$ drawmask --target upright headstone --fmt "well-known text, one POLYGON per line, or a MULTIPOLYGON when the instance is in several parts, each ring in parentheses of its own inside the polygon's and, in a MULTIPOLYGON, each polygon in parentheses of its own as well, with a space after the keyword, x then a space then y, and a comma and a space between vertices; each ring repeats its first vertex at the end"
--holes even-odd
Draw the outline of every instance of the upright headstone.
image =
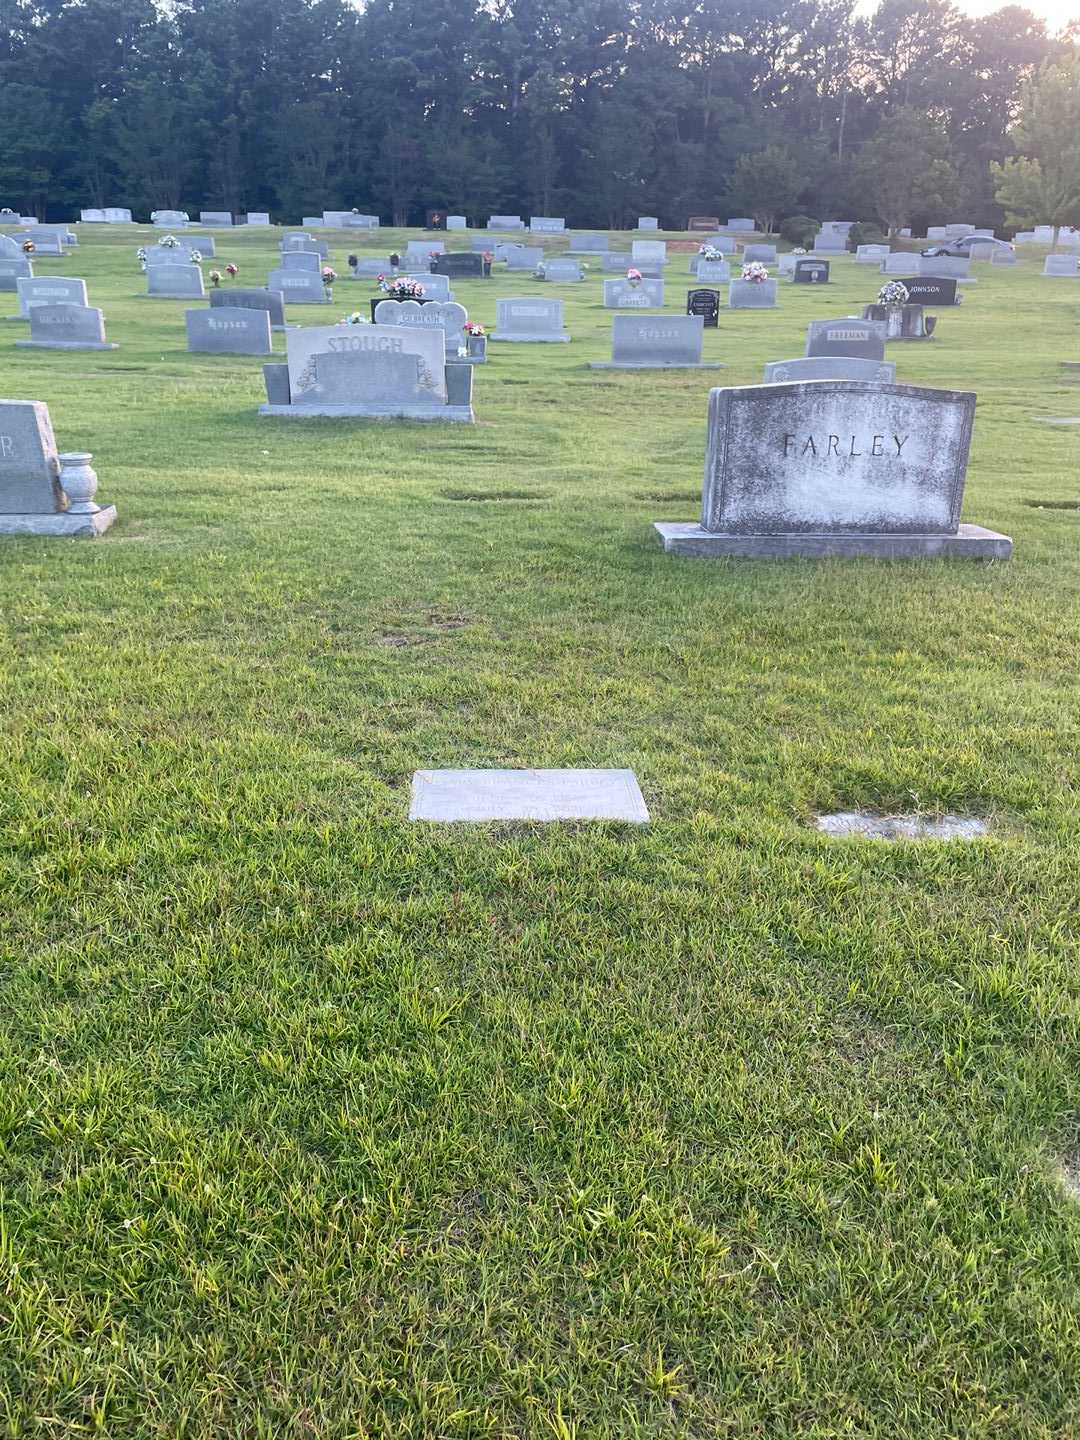
POLYGON ((454 299, 450 286, 450 281, 448 275, 431 273, 401 276, 405 280, 412 280, 422 287, 425 298, 449 301, 454 299))
POLYGON ((154 226, 160 228, 181 228, 187 225, 189 218, 187 212, 169 209, 165 209, 152 212, 151 221, 154 226))
POLYGON ((102 310, 78 304, 60 303, 54 304, 34 304, 29 312, 31 338, 16 340, 16 347, 73 350, 113 350, 119 347, 106 341, 102 310))
POLYGON ((701 316, 705 328, 718 328, 721 292, 707 288, 696 288, 687 292, 686 314, 701 316))
POLYGON ((88 305, 86 282, 82 279, 53 276, 40 276, 16 281, 20 318, 28 319, 31 307, 39 305, 70 304, 84 307, 88 305))
POLYGON ((719 230, 720 226, 719 218, 714 216, 692 216, 688 218, 687 230, 692 233, 705 231, 712 232, 719 230))
POLYGON ((199 223, 206 226, 225 227, 233 227, 233 218, 231 212, 217 211, 200 211, 199 223))
POLYGON ((664 302, 664 281, 654 279, 645 279, 635 283, 623 278, 603 281, 603 303, 605 308, 622 309, 662 309, 664 302))
POLYGON ((33 270, 31 261, 27 258, 8 258, 0 256, 0 292, 17 292, 19 279, 33 278, 33 270))
POLYGON ((703 257, 698 257, 695 273, 697 280, 702 284, 730 283, 731 278, 730 265, 726 259, 718 261, 707 260, 703 257))
POLYGON ((1051 254, 1045 258, 1043 275, 1050 277, 1061 277, 1076 278, 1080 271, 1080 262, 1075 255, 1057 255, 1051 254))
POLYGON ((316 251, 289 250, 281 253, 281 270, 304 271, 321 276, 323 265, 322 257, 316 251))
POLYGON ((914 304, 927 305, 954 305, 959 303, 956 279, 949 277, 939 277, 928 275, 905 277, 900 281, 908 291, 909 301, 914 304))
POLYGON ((113 224, 124 224, 129 225, 134 223, 131 210, 123 207, 107 207, 105 210, 105 217, 106 223, 113 224))
POLYGON ((642 216, 637 218, 637 224, 636 228, 640 231, 656 231, 659 227, 658 217, 648 216, 642 216))
POLYGON ((267 314, 272 331, 284 331, 286 327, 282 292, 253 287, 230 287, 226 289, 210 289, 209 300, 211 308, 237 308, 247 310, 264 310, 267 314))
POLYGON ((792 284, 828 284, 830 279, 830 261, 811 257, 797 257, 792 270, 792 284))
POLYGON ((775 277, 758 282, 734 278, 729 285, 729 309, 757 308, 775 308, 777 303, 777 282, 775 277))
POLYGON ((775 265, 777 261, 777 251, 775 246, 770 244, 751 244, 744 247, 743 258, 746 263, 754 262, 763 263, 767 265, 775 265))
POLYGON ((280 292, 287 304, 327 304, 329 300, 320 276, 305 270, 296 271, 280 269, 270 271, 266 289, 280 292))
POLYGON ((512 231, 521 230, 525 228, 521 215, 491 215, 488 220, 487 229, 493 231, 512 231))
POLYGON ((811 380, 861 380, 873 383, 895 384, 895 362, 870 360, 841 355, 801 358, 767 363, 764 368, 763 383, 782 383, 811 380))
POLYGON ((635 264, 642 262, 655 262, 664 263, 667 259, 667 245, 665 241, 635 240, 631 244, 631 251, 632 259, 635 264))
POLYGON ((563 283, 580 282, 584 278, 581 266, 578 261, 562 258, 551 258, 544 263, 543 277, 546 281, 563 283))
POLYGON ((530 219, 529 230, 539 233, 562 233, 565 229, 565 219, 561 217, 534 217, 530 219))
POLYGON ((272 342, 269 312, 265 308, 246 309, 233 306, 218 306, 203 310, 189 310, 185 312, 188 353, 265 355, 272 353, 272 342))
POLYGON ((245 219, 246 226, 260 228, 269 227, 270 223, 270 216, 269 212, 247 212, 245 219))
POLYGON ((855 257, 858 264, 879 265, 891 254, 889 245, 879 244, 861 244, 856 247, 855 257))
MULTIPOLYGON (((100 508, 91 499, 68 500, 60 485, 61 466, 47 406, 43 402, 20 400, 0 400, 0 534, 50 535, 96 537, 105 531, 117 517, 115 507, 100 508)), ((79 460, 90 460, 80 454, 79 460)))
POLYGON ((883 557, 967 555, 979 558, 1009 558, 1011 540, 959 521, 975 406, 975 394, 903 386, 820 380, 815 382, 715 389, 710 392, 705 477, 700 524, 657 524, 667 550, 683 554, 762 557, 863 555, 883 557))
POLYGON ((375 324, 441 330, 445 337, 445 353, 448 360, 457 357, 459 351, 466 348, 464 326, 468 319, 468 312, 460 303, 438 301, 424 305, 412 300, 403 301, 383 300, 376 305, 374 312, 375 324))
POLYGON ((813 320, 808 324, 805 351, 805 357, 846 356, 883 362, 885 356, 886 326, 872 321, 850 317, 838 319, 813 320))
POLYGON ((150 297, 163 298, 200 298, 205 294, 202 273, 198 265, 188 263, 150 265, 147 270, 147 293, 150 297))
POLYGON ((463 215, 446 215, 446 229, 449 231, 463 231, 467 229, 467 217, 463 215))
POLYGON ((596 232, 571 234, 569 241, 567 253, 598 254, 605 254, 611 249, 607 234, 596 232))
POLYGON ((507 253, 506 263, 509 271, 533 271, 544 258, 544 250, 538 247, 530 247, 520 246, 507 253))
POLYGON ((104 209, 96 208, 80 209, 80 223, 106 223, 106 219, 104 209))
POLYGON ((753 233, 755 228, 753 219, 749 217, 737 217, 728 219, 725 228, 730 231, 738 233, 753 233))
POLYGON ((702 362, 703 318, 699 315, 650 316, 616 315, 612 323, 612 360, 604 362, 590 362, 590 368, 647 370, 664 369, 719 369, 718 362, 702 362))
POLYGON ((482 253, 471 251, 457 251, 438 255, 431 263, 431 274, 452 278, 484 278, 485 267, 482 253))
POLYGON ((560 299, 511 297, 497 299, 497 313, 496 332, 489 338, 497 342, 568 343, 572 337, 563 329, 563 305, 560 299))

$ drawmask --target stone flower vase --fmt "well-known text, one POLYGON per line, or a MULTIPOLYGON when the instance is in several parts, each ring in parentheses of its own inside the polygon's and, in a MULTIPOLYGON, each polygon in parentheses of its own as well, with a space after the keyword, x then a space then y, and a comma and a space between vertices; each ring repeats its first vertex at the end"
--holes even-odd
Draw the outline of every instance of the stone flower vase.
POLYGON ((98 487, 98 477, 91 466, 92 454, 87 452, 66 452, 58 456, 61 465, 60 484, 69 502, 69 514, 95 514, 101 508, 93 501, 98 487))
POLYGON ((486 361, 486 349, 487 339, 486 335, 480 336, 468 335, 467 340, 467 351, 469 359, 481 362, 486 361))

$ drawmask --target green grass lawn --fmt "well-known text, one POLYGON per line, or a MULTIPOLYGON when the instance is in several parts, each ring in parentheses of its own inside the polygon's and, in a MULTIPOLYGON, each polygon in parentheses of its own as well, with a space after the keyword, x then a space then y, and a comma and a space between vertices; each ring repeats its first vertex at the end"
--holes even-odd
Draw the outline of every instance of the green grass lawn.
MULTIPOLYGON (((583 285, 542 285, 524 276, 453 284, 474 319, 493 324, 496 295, 555 293, 565 300, 570 346, 497 346, 475 376, 476 427, 259 419, 260 361, 185 354, 183 302, 145 300, 131 234, 86 227, 77 252, 35 270, 85 277, 117 352, 16 351, 21 324, 0 324, 0 395, 48 402, 60 450, 88 449, 119 521, 101 541, 0 540, 0 1434, 10 1437, 556 1437, 918 1437, 1061 1440, 1080 1431, 1080 1208, 1061 1170, 1080 1159, 1077 780, 1080 510, 1040 505, 1080 499, 1080 432, 1032 424, 1033 415, 1080 415, 1080 389, 1058 362, 1080 358, 1080 281, 1041 279, 1042 251, 1008 271, 983 265, 930 344, 891 347, 901 381, 977 391, 980 399, 963 517, 1014 536, 1011 564, 709 561, 664 556, 651 522, 697 518, 709 385, 759 382, 764 362, 800 355, 808 319, 849 313, 876 294, 880 276, 841 258, 829 288, 781 286, 777 312, 724 312, 704 348, 726 371, 674 374, 589 372, 611 350, 597 267, 583 285), (414 769, 471 766, 632 766, 653 824, 418 828, 405 820, 414 769), (826 840, 812 828, 817 811, 854 807, 974 813, 992 820, 992 839, 949 845, 826 840)), ((236 259, 242 285, 266 281, 279 231, 220 235, 216 267, 236 259)), ((291 319, 321 324, 365 303, 373 285, 340 280, 333 308, 292 307, 291 319)), ((389 250, 402 231, 334 238, 331 259, 389 250)), ((682 256, 668 266, 668 310, 681 311, 689 281, 682 256)))

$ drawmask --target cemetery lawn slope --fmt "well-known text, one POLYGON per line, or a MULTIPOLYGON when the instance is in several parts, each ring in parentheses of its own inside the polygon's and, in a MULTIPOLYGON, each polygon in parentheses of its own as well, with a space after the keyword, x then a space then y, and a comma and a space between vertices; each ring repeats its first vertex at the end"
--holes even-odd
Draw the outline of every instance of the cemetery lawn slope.
MULTIPOLYGON (((828 288, 780 286, 776 311, 722 313, 704 345, 719 374, 590 372, 611 350, 597 267, 577 286, 506 277, 453 283, 473 318, 492 324, 496 295, 561 295, 572 344, 495 346, 475 377, 475 427, 260 420, 259 360, 185 353, 183 301, 147 300, 132 250, 149 232, 82 231, 77 252, 36 270, 82 276, 119 350, 98 354, 15 350, 23 326, 0 322, 1 395, 47 401, 61 450, 90 450, 118 523, 100 542, 3 541, 0 552, 0 1432, 13 1437, 656 1437, 973 1437, 1054 1440, 1080 1427, 1077 665, 1080 563, 1080 430, 1032 424, 1032 416, 1080 415, 1080 390, 1058 364, 1080 356, 1076 292, 1026 253, 1013 271, 984 266, 930 344, 890 347, 902 380, 979 392, 964 518, 1014 536, 1011 565, 701 562, 664 555, 651 523, 697 517, 709 385, 758 382, 765 362, 801 355, 808 320, 857 311, 881 277, 840 258, 828 288), (653 816, 650 825, 409 826, 409 779, 418 767, 631 767, 653 816), (813 828, 818 813, 851 808, 985 817, 990 838, 947 845, 830 840, 813 828)), ((216 268, 236 259, 242 285, 266 278, 279 231, 218 236, 216 268)), ((372 285, 339 281, 333 307, 293 310, 311 324, 366 306, 372 285)), ((376 240, 333 237, 332 261, 404 242, 386 231, 376 240)), ((678 313, 691 283, 681 255, 668 267, 667 310, 678 313)))

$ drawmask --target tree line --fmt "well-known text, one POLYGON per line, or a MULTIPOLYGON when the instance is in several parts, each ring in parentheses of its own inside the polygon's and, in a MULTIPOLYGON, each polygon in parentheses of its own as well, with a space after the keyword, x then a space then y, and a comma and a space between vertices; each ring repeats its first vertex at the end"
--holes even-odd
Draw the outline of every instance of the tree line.
POLYGON ((145 216, 153 208, 264 210, 290 222, 325 208, 360 208, 398 225, 421 223, 429 206, 483 220, 492 212, 565 215, 573 225, 622 228, 644 213, 680 229, 690 214, 750 214, 771 224, 793 214, 865 220, 887 227, 953 218, 998 226, 1040 208, 1031 197, 1048 178, 1016 170, 1017 140, 1041 71, 1076 66, 1080 24, 1053 37, 1031 11, 1010 5, 983 19, 965 16, 946 0, 886 0, 867 17, 845 0, 408 0, 162 0, 7 0, 0 23, 0 204, 45 218, 69 218, 82 206, 126 205, 145 216))

